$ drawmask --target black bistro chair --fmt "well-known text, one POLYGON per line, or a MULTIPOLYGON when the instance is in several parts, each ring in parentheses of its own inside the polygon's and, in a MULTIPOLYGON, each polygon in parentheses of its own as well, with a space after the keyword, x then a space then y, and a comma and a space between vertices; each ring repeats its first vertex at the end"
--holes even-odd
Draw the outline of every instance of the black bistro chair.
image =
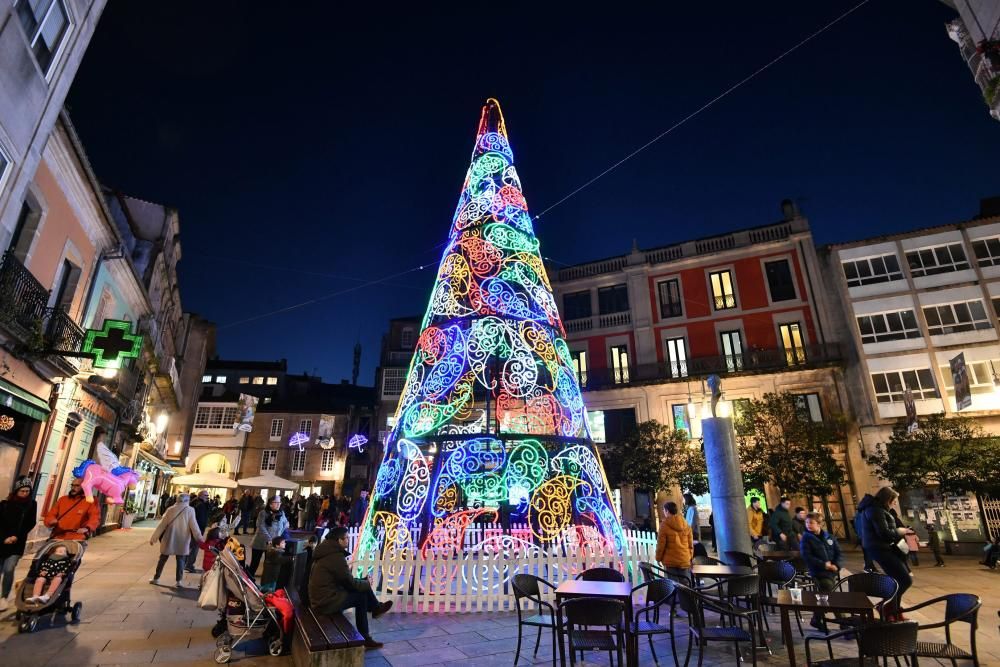
POLYGON ((583 571, 576 575, 575 579, 578 580, 600 582, 625 582, 626 578, 619 570, 607 567, 595 567, 583 571))
MULTIPOLYGON (((757 571, 761 588, 761 607, 776 609, 776 594, 772 589, 772 585, 779 589, 791 586, 796 577, 796 571, 793 565, 787 561, 764 560, 759 563, 757 571)), ((803 636, 800 613, 796 611, 796 619, 799 635, 803 636)), ((766 614, 762 614, 764 625, 769 630, 769 622, 766 614)))
POLYGON ((976 645, 976 636, 978 624, 978 612, 981 606, 981 599, 974 594, 956 593, 935 598, 902 610, 905 613, 944 602, 945 606, 944 621, 919 626, 919 630, 944 627, 946 643, 917 641, 917 656, 951 661, 952 665, 956 665, 957 660, 971 660, 975 667, 980 666, 976 645), (951 625, 959 622, 968 623, 970 627, 969 650, 965 650, 954 643, 951 634, 951 625))
POLYGON ((654 580, 667 578, 667 572, 660 566, 651 562, 641 561, 638 566, 644 583, 647 583, 654 580))
POLYGON ((806 667, 876 667, 881 663, 885 667, 889 664, 888 658, 893 658, 896 665, 900 665, 899 658, 904 658, 913 667, 917 667, 917 637, 918 623, 910 621, 898 623, 876 623, 840 631, 824 637, 810 636, 805 639, 806 667), (855 632, 858 648, 858 657, 833 658, 829 640, 844 637, 855 632), (813 661, 810 644, 814 641, 827 641, 829 659, 813 661))
POLYGON ((553 590, 555 586, 545 580, 533 575, 523 573, 514 575, 512 582, 518 620, 518 637, 514 663, 517 664, 522 642, 522 630, 523 626, 536 627, 538 631, 534 653, 537 657, 538 650, 543 629, 550 629, 553 637, 553 667, 555 667, 558 642, 557 638, 559 617, 556 608, 551 604, 541 599, 541 585, 553 590), (536 604, 536 609, 522 610, 521 599, 526 599, 536 604))
POLYGON ((666 613, 672 616, 676 600, 676 592, 677 586, 674 581, 662 578, 643 583, 632 589, 632 598, 636 599, 636 593, 645 590, 645 606, 635 609, 630 628, 633 642, 631 649, 634 655, 638 658, 638 649, 641 636, 647 636, 654 661, 659 664, 653 643, 653 635, 671 634, 671 652, 673 656, 675 667, 677 663, 675 643, 671 628, 661 622, 660 615, 661 609, 668 606, 666 613))
POLYGON ((755 567, 757 564, 756 558, 746 553, 735 551, 725 551, 723 555, 727 565, 734 566, 755 567))
POLYGON ((596 597, 566 599, 558 607, 559 617, 568 640, 568 648, 571 665, 575 665, 575 653, 587 650, 604 652, 608 652, 610 665, 614 665, 614 657, 617 653, 617 665, 623 667, 623 651, 627 649, 626 642, 627 613, 626 606, 622 601, 610 598, 596 597), (593 629, 601 625, 603 629, 593 629))
MULTIPOLYGON (((676 593, 678 606, 688 615, 689 641, 684 665, 687 667, 691 656, 692 645, 697 643, 699 652, 698 659, 699 667, 703 664, 705 648, 709 642, 733 642, 737 657, 737 665, 741 659, 739 653, 739 643, 744 642, 749 643, 753 667, 757 665, 754 635, 756 615, 756 610, 739 608, 724 601, 706 596, 696 591, 683 586, 677 585, 676 593), (720 620, 724 618, 733 621, 728 625, 707 625, 703 614, 706 610, 719 614, 720 620), (750 630, 744 629, 739 621, 747 621, 750 630)), ((674 633, 674 617, 671 615, 671 633, 674 633)))
MULTIPOLYGON (((898 590, 898 583, 886 574, 861 572, 853 574, 839 580, 835 588, 836 591, 861 592, 872 598, 876 598, 875 608, 878 612, 880 617, 884 620, 885 608, 896 597, 898 590)), ((828 618, 825 620, 842 625, 856 625, 860 622, 855 618, 828 618)))

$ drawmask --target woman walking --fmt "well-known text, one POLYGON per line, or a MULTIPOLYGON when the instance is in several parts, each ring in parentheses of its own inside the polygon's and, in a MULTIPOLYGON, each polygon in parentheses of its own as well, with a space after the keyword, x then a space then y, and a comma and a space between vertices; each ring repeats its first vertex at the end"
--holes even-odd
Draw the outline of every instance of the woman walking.
POLYGON ((13 490, 7 499, 0 503, 0 564, 2 564, 2 588, 0 596, 0 612, 8 609, 8 598, 13 586, 16 566, 19 560, 23 556, 28 535, 36 524, 37 506, 32 491, 33 486, 30 478, 23 476, 15 481, 13 490))
POLYGON ((896 581, 899 587, 896 599, 887 606, 887 615, 890 621, 903 620, 899 610, 902 606, 902 597, 913 582, 907 565, 905 556, 896 545, 907 532, 906 527, 897 527, 896 522, 889 508, 899 495, 890 487, 883 487, 874 495, 874 501, 864 511, 860 524, 862 542, 866 551, 885 573, 896 581))
POLYGON ((693 539, 700 542, 700 529, 697 502, 692 493, 685 493, 683 497, 685 505, 685 520, 691 528, 693 539))
POLYGON ((263 556, 274 537, 283 536, 289 528, 289 522, 281 508, 282 501, 281 497, 276 495, 271 498, 267 507, 261 510, 258 516, 255 535, 251 545, 252 554, 248 574, 253 578, 263 556))
POLYGON ((192 539, 197 543, 204 542, 204 537, 199 529, 194 509, 190 505, 190 495, 182 492, 174 504, 167 509, 150 539, 149 544, 153 545, 158 539, 160 543, 160 554, 154 576, 149 583, 157 585, 166 562, 171 554, 176 560, 176 588, 183 588, 183 575, 185 563, 191 547, 192 539))

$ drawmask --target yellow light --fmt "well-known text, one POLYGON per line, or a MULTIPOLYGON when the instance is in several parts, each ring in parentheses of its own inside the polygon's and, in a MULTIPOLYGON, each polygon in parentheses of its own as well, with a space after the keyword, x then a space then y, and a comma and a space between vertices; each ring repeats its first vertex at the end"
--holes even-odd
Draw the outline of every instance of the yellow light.
POLYGON ((169 416, 166 412, 162 412, 157 416, 155 424, 157 435, 162 434, 166 429, 169 420, 169 416))
POLYGON ((181 451, 183 442, 179 439, 175 441, 174 448, 174 454, 179 454, 181 451))

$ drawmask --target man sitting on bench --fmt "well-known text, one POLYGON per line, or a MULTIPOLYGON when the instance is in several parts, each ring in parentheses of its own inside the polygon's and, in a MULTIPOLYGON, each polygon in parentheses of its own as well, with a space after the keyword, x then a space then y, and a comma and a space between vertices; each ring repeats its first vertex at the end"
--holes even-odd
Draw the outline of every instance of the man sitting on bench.
POLYGON ((393 606, 391 601, 380 603, 372 590, 370 580, 353 578, 347 562, 349 541, 347 528, 339 527, 331 530, 326 540, 314 550, 308 585, 310 604, 316 614, 334 614, 351 608, 355 608, 355 622, 358 630, 364 638, 365 649, 379 649, 384 645, 371 638, 367 616, 370 612, 375 619, 386 613, 393 606))

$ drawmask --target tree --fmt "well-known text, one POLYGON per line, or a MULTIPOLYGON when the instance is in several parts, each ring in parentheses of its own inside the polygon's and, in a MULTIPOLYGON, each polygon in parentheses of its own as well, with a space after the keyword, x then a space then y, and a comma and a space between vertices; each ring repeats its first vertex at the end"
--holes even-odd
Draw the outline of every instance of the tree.
POLYGON ((751 399, 736 421, 737 440, 745 486, 758 489, 768 482, 773 483, 784 495, 826 496, 845 482, 845 472, 830 451, 829 445, 844 438, 843 418, 834 415, 820 422, 812 421, 807 410, 792 393, 766 393, 762 399, 751 399))
POLYGON ((708 488, 704 455, 699 446, 695 446, 684 429, 671 429, 655 420, 640 423, 621 440, 613 444, 604 460, 611 485, 626 483, 652 492, 670 488, 676 484, 683 490, 698 494, 706 493, 708 488))

